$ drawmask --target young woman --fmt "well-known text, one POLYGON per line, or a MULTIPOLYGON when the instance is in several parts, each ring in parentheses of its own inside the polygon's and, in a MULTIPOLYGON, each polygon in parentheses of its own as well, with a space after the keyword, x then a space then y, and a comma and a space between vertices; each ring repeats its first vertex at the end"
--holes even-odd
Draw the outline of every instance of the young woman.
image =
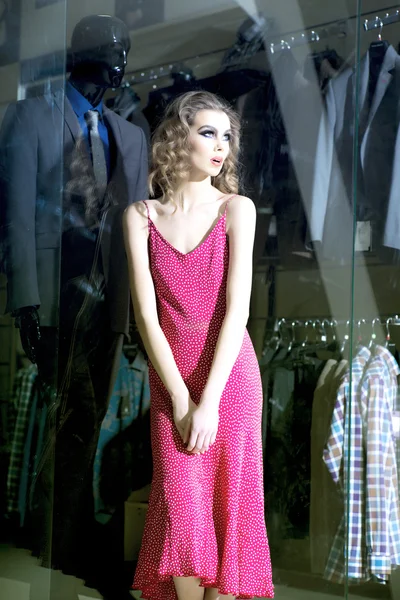
POLYGON ((133 587, 142 591, 142 597, 151 600, 209 600, 238 598, 273 597, 271 566, 264 516, 261 428, 262 390, 257 360, 246 329, 252 280, 252 258, 256 213, 252 200, 238 194, 237 166, 240 126, 236 114, 219 98, 207 92, 190 92, 180 97, 170 105, 154 136, 150 191, 157 199, 139 202, 126 209, 124 227, 135 319, 150 359, 151 427, 154 473, 144 535, 133 587))

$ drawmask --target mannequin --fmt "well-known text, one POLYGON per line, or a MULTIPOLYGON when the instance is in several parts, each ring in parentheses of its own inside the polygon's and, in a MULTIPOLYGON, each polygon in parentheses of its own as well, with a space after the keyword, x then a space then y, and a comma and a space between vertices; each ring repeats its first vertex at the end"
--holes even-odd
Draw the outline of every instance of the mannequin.
MULTIPOLYGON (((127 61, 127 55, 130 49, 130 41, 129 34, 124 24, 117 19, 104 15, 96 17, 88 17, 82 20, 75 28, 72 40, 73 68, 69 81, 89 102, 93 106, 97 106, 102 99, 106 90, 112 87, 119 87, 122 81, 127 61)), ((21 329, 21 341, 25 352, 31 362, 36 363, 39 356, 39 349, 41 336, 39 315, 35 306, 29 306, 16 309, 13 313, 16 319, 16 325, 21 329)))
POLYGON ((113 598, 125 598, 124 592, 117 594, 116 586, 122 579, 118 561, 123 562, 123 519, 99 533, 93 517, 92 494, 93 461, 100 428, 120 358, 123 336, 128 334, 129 289, 122 231, 122 213, 128 204, 147 197, 147 145, 142 130, 107 109, 102 102, 105 91, 121 84, 130 48, 129 33, 123 21, 105 14, 82 18, 73 31, 71 45, 73 64, 69 80, 64 87, 48 96, 20 101, 8 107, 0 133, 0 190, 7 285, 7 310, 15 316, 24 350, 31 361, 37 363, 43 390, 51 388, 53 401, 52 420, 48 425, 47 444, 34 490, 41 517, 53 513, 53 521, 38 550, 43 554, 44 544, 51 544, 51 566, 90 581, 106 598, 110 597, 104 575, 112 582, 113 598), (97 110, 98 132, 96 141, 87 116, 97 110), (104 169, 96 171, 99 152, 103 155, 104 169), (54 475, 54 506, 42 507, 53 495, 53 471, 54 475))

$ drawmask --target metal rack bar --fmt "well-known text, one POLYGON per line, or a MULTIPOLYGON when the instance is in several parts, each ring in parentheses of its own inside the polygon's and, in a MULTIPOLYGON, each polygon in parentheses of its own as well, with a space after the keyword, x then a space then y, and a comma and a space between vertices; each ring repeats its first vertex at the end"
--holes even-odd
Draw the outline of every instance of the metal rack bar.
MULTIPOLYGON (((357 19, 358 15, 352 15, 344 19, 338 20, 334 20, 309 27, 303 30, 296 30, 288 33, 282 36, 276 35, 266 35, 266 40, 267 50, 272 54, 285 49, 289 49, 294 47, 312 43, 335 36, 340 37, 346 37, 348 33, 349 23, 357 19)), ((135 85, 156 80, 163 77, 169 76, 173 68, 178 64, 184 64, 193 60, 200 60, 209 56, 227 52, 230 48, 222 48, 211 52, 207 52, 187 57, 178 61, 157 64, 150 68, 130 72, 126 74, 125 81, 135 85)), ((364 28, 366 31, 374 29, 400 21, 400 6, 397 4, 383 8, 381 12, 386 15, 380 18, 376 15, 376 11, 370 11, 360 14, 361 18, 373 15, 375 18, 365 19, 364 24, 364 28)))
POLYGON ((398 9, 391 14, 387 11, 384 17, 375 16, 375 19, 366 19, 364 22, 364 27, 365 31, 369 31, 378 28, 383 28, 384 26, 392 24, 400 21, 400 9, 398 9))
POLYGON ((288 39, 283 39, 279 42, 273 42, 269 44, 269 51, 273 54, 280 50, 289 49, 306 44, 317 42, 321 40, 335 36, 340 37, 346 37, 348 30, 348 20, 340 20, 342 21, 337 21, 331 25, 328 25, 317 31, 317 28, 312 28, 310 32, 305 31, 291 34, 290 33, 288 39))
MULTIPOLYGON (((357 19, 359 15, 352 15, 344 19, 331 21, 315 25, 304 30, 298 30, 284 35, 280 41, 269 43, 269 52, 274 53, 278 51, 310 43, 314 43, 332 36, 345 37, 348 32, 348 27, 350 22, 357 19)), ((381 27, 381 21, 383 21, 383 25, 393 23, 398 21, 397 14, 400 8, 398 4, 386 7, 380 10, 386 15, 382 19, 376 16, 376 11, 369 11, 361 14, 360 17, 367 17, 371 15, 375 15, 375 19, 365 19, 364 24, 369 23, 369 29, 373 29, 378 26, 381 27), (393 14, 389 14, 393 11, 398 11, 393 14)))

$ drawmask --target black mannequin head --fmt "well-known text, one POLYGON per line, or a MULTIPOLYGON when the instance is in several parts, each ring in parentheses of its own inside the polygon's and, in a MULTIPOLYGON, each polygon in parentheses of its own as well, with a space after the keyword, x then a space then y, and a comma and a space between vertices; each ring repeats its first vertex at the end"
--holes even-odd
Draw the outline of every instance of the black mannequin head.
POLYGON ((127 55, 130 49, 130 40, 128 28, 120 19, 106 15, 94 15, 83 18, 76 26, 72 35, 71 47, 73 62, 70 81, 90 100, 93 106, 100 101, 106 89, 112 87, 119 87, 122 80, 127 62, 127 55))

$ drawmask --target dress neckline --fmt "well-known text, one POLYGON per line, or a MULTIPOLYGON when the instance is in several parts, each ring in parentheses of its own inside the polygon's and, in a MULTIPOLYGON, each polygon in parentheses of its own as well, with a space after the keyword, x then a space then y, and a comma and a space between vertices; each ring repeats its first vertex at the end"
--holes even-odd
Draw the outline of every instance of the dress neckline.
POLYGON ((213 233, 222 220, 226 217, 226 209, 220 216, 213 226, 209 229, 205 236, 199 243, 198 245, 188 252, 184 253, 171 244, 163 235, 159 230, 152 220, 150 216, 148 216, 148 221, 159 237, 165 243, 173 250, 178 254, 184 257, 191 255, 203 246, 213 233))

